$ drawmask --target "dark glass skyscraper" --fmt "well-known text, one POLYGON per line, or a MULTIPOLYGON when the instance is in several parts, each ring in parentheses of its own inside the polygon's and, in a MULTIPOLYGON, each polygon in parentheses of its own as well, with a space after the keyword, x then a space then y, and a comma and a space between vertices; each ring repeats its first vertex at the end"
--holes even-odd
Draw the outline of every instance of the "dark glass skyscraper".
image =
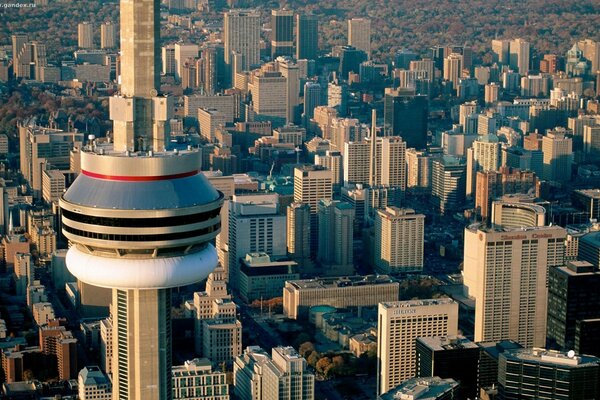
POLYGON ((477 395, 477 384, 478 364, 480 352, 480 348, 475 344, 462 336, 455 336, 441 337, 421 337, 416 339, 417 367, 417 377, 431 377, 438 376, 442 378, 451 378, 460 383, 460 391, 462 398, 475 398, 477 395))
POLYGON ((392 91, 385 94, 384 105, 384 127, 386 136, 401 136, 407 144, 407 148, 414 148, 418 150, 424 150, 427 146, 427 140, 428 100, 426 95, 416 95, 412 93, 405 93, 398 91, 392 91))
POLYGON ((294 15, 292 10, 272 10, 271 15, 271 25, 272 29, 271 36, 271 54, 273 59, 279 56, 293 56, 293 19, 294 15))
POLYGON ((296 60, 304 59, 315 60, 318 56, 318 18, 313 15, 304 15, 298 14, 296 17, 296 38, 297 42, 296 47, 296 60))
POLYGON ((360 71, 360 64, 368 59, 367 53, 354 47, 350 46, 342 46, 340 53, 340 61, 339 70, 340 74, 343 79, 347 79, 350 72, 359 73, 360 71))
POLYGON ((547 337, 550 344, 566 351, 574 349, 576 332, 576 322, 582 320, 596 318, 600 318, 600 311, 597 306, 600 302, 600 294, 597 289, 600 285, 600 272, 591 263, 584 261, 569 261, 565 267, 553 268, 549 269, 548 290, 548 304, 547 337))
POLYGON ((599 395, 600 361, 597 357, 582 355, 578 356, 573 352, 568 354, 535 348, 508 351, 500 354, 498 377, 498 399, 503 400, 542 399, 554 400, 597 399, 599 395))

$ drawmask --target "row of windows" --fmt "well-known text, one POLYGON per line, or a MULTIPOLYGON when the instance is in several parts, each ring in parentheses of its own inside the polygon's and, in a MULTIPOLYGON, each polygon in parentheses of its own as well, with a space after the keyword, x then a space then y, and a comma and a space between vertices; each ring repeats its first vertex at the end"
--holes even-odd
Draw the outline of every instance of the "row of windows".
POLYGON ((63 230, 67 232, 81 237, 104 240, 115 241, 142 242, 163 241, 167 241, 180 239, 184 239, 202 236, 218 231, 220 228, 220 223, 202 229, 190 231, 161 234, 112 234, 91 232, 73 228, 67 225, 63 225, 63 230))
POLYGON ((216 209, 202 213, 180 216, 152 218, 123 218, 105 217, 91 216, 77 213, 64 209, 61 211, 63 216, 71 220, 76 222, 94 225, 116 227, 122 227, 135 228, 140 227, 144 228, 159 227, 169 227, 197 223, 207 221, 216 217, 220 214, 220 207, 216 209))

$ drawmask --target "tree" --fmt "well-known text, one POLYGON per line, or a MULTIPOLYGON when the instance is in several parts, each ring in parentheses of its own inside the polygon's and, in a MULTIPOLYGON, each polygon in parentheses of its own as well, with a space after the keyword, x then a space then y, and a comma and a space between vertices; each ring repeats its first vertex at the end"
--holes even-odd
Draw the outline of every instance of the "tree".
POLYGON ((23 371, 23 380, 26 381, 30 381, 34 379, 34 376, 32 370, 28 369, 27 369, 23 371))
POLYGON ((328 357, 323 357, 318 360, 316 364, 316 371, 322 374, 325 375, 325 371, 332 365, 331 359, 328 357))
POLYGON ((316 368, 316 365, 320 357, 320 355, 318 352, 314 351, 312 351, 307 358, 307 363, 314 368, 316 368))
POLYGON ((332 362, 335 366, 336 367, 342 367, 345 363, 343 356, 339 355, 337 355, 332 358, 332 362))
POLYGON ((315 348, 313 343, 309 341, 302 343, 299 348, 299 353, 302 357, 307 358, 308 355, 315 351, 315 348))

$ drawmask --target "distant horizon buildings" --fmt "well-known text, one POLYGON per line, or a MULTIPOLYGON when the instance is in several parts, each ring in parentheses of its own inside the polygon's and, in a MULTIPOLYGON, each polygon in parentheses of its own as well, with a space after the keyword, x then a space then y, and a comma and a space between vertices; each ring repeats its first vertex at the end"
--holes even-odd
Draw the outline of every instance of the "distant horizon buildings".
POLYGON ((319 49, 318 21, 318 17, 314 15, 296 14, 296 59, 299 60, 305 59, 312 60, 317 60, 319 49))
POLYGON ((293 29, 294 13, 292 10, 282 9, 280 10, 271 10, 271 57, 274 59, 280 56, 293 56, 293 29))
POLYGON ((371 56, 371 20, 364 18, 353 18, 348 21, 348 45, 356 48, 365 52, 368 58, 372 57, 371 56))
POLYGON ((89 22, 78 23, 78 47, 84 49, 90 49, 94 48, 94 25, 89 22))

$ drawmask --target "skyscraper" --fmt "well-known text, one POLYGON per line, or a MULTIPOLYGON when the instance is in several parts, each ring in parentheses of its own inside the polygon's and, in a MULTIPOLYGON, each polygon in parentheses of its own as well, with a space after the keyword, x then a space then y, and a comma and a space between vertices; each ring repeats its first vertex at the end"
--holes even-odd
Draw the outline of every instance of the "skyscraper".
POLYGON ((582 320, 600 318, 600 311, 597 306, 600 302, 600 293, 597 289, 600 285, 600 271, 592 264, 586 261, 569 261, 563 266, 550 269, 548 283, 548 308, 547 337, 550 343, 556 345, 564 351, 573 350, 575 345, 576 329, 577 322, 582 320))
POLYGON ((478 171, 496 171, 499 169, 501 162, 501 145, 498 136, 491 134, 489 135, 479 136, 473 143, 472 148, 467 150, 467 183, 466 192, 467 196, 473 195, 476 187, 476 175, 478 171))
POLYGON ((90 49, 94 47, 93 40, 93 31, 94 25, 89 22, 78 23, 78 47, 85 49, 90 49))
POLYGON ((480 347, 467 339, 463 336, 444 336, 442 337, 421 337, 416 339, 417 367, 417 377, 432 377, 437 376, 441 378, 452 378, 460 383, 459 394, 459 398, 466 398, 473 399, 477 397, 477 387, 478 367, 480 355, 480 347))
POLYGON ((585 58, 590 61, 591 65, 591 72, 595 73, 600 70, 600 41, 596 41, 589 39, 578 41, 577 45, 582 51, 585 58))
POLYGON ((555 130, 547 133, 542 139, 543 165, 543 172, 542 179, 560 182, 567 182, 571 180, 573 159, 572 146, 573 139, 567 133, 565 130, 555 130))
POLYGON ((254 72, 248 85, 248 90, 252 96, 253 110, 261 120, 270 119, 275 126, 282 126, 287 122, 288 112, 288 80, 283 76, 281 72, 274 72, 263 70, 254 72))
POLYGON ((441 213, 445 213, 464 204, 466 181, 466 164, 459 158, 451 156, 444 156, 439 159, 433 161, 432 172, 432 195, 431 200, 434 206, 438 207, 441 213))
POLYGON ((197 58, 199 53, 199 49, 198 45, 194 44, 176 43, 174 46, 175 74, 176 79, 182 80, 182 77, 185 64, 189 62, 193 62, 197 58))
POLYGON ((318 219, 317 214, 318 208, 318 204, 321 199, 332 199, 332 172, 322 167, 321 166, 309 166, 299 167, 294 169, 294 202, 308 204, 310 207, 310 223, 311 241, 310 239, 311 254, 316 254, 318 246, 318 219))
POLYGON ((210 242, 220 230, 219 212, 224 196, 215 190, 198 170, 202 158, 198 151, 168 151, 164 123, 168 121, 169 104, 166 98, 158 95, 160 62, 159 53, 159 0, 123 0, 120 7, 122 40, 122 80, 121 93, 110 100, 110 113, 114 123, 114 144, 100 145, 93 143, 81 150, 81 173, 60 201, 64 234, 72 244, 67 255, 67 267, 78 279, 89 284, 113 289, 113 337, 114 367, 113 371, 114 399, 159 400, 171 398, 171 288, 190 284, 205 278, 217 263, 216 251, 210 242), (131 157, 131 151, 136 152, 137 157, 131 157))
POLYGON ((510 55, 510 40, 492 40, 493 61, 500 64, 505 65, 509 65, 510 55))
POLYGON ((487 219, 491 214, 491 206, 492 200, 507 194, 527 193, 531 190, 535 188, 537 180, 535 173, 507 167, 501 167, 499 171, 487 171, 485 172, 479 171, 476 176, 475 207, 482 218, 487 219))
POLYGON ((287 213, 286 217, 287 225, 286 224, 287 232, 286 238, 287 240, 287 253, 290 258, 298 263, 302 272, 311 267, 310 260, 310 235, 311 212, 309 204, 298 203, 294 202, 287 207, 287 213))
POLYGON ((367 60, 367 55, 363 50, 350 46, 341 46, 340 52, 339 59, 340 57, 339 72, 341 77, 347 80, 351 72, 357 73, 360 72, 360 64, 367 60))
POLYGON ((175 75, 176 68, 175 55, 175 46, 171 44, 172 45, 167 45, 162 47, 162 74, 167 75, 175 75))
POLYGON ((101 24, 100 28, 101 38, 100 44, 102 49, 110 49, 117 48, 117 38, 116 25, 109 21, 101 24))
POLYGON ((510 52, 509 57, 510 67, 514 70, 518 71, 522 75, 527 75, 529 71, 530 65, 530 43, 522 39, 518 38, 510 41, 510 52))
POLYGON ((378 312, 378 381, 377 393, 382 394, 395 387, 404 381, 415 376, 416 372, 416 339, 420 337, 458 335, 458 303, 448 298, 433 299, 386 302, 379 303, 378 312))
POLYGON ((233 77, 235 73, 250 69, 251 66, 258 65, 260 61, 260 14, 254 10, 231 10, 224 13, 224 32, 225 52, 224 59, 229 73, 228 77, 230 82, 233 82, 233 77), (241 58, 241 65, 234 65, 234 54, 239 54, 241 58))
POLYGON ((427 146, 428 118, 428 100, 426 95, 415 95, 412 93, 405 93, 398 91, 392 91, 385 94, 384 105, 384 127, 386 136, 401 136, 406 143, 406 148, 414 148, 418 150, 424 150, 427 146))
POLYGON ((541 348, 527 349, 508 350, 499 355, 498 384, 498 398, 502 400, 543 399, 553 400, 572 399, 588 399, 597 398, 600 394, 600 361, 597 357, 550 351, 541 348))
POLYGON ((375 270, 379 273, 384 274, 410 272, 422 270, 423 266, 424 228, 425 215, 417 214, 411 209, 403 209, 391 206, 377 212, 375 219, 374 260, 375 270))
POLYGON ((273 347, 271 357, 261 348, 257 346, 251 346, 246 348, 243 354, 235 359, 234 366, 234 383, 236 398, 243 400, 314 400, 314 384, 315 376, 307 368, 307 362, 291 347, 273 347))
POLYGON ((279 10, 271 10, 271 57, 274 59, 280 56, 293 56, 293 22, 294 16, 293 11, 284 9, 279 10))
POLYGON ((364 18, 354 18, 349 20, 348 21, 348 45, 356 48, 365 52, 370 59, 371 53, 371 20, 364 18))
POLYGON ((321 100, 322 94, 321 85, 318 83, 309 81, 305 83, 304 90, 304 111, 303 113, 304 123, 307 127, 309 125, 310 121, 314 116, 314 111, 316 107, 321 105, 321 100))
POLYGON ((214 95, 220 91, 224 82, 225 74, 224 53, 224 49, 222 45, 214 45, 205 48, 202 50, 203 70, 203 84, 204 92, 209 95, 214 95))
POLYGON ((286 121, 289 123, 298 123, 296 116, 299 115, 299 106, 300 100, 299 96, 300 92, 300 71, 298 65, 289 57, 278 57, 276 61, 277 67, 282 76, 286 79, 286 94, 287 98, 285 103, 286 105, 286 121))
POLYGON ((406 169, 405 160, 406 144, 399 136, 390 136, 386 137, 376 137, 374 141, 370 138, 365 139, 359 142, 355 142, 349 141, 344 144, 344 163, 343 167, 344 179, 344 184, 358 184, 369 185, 373 187, 381 186, 396 187, 403 191, 406 189, 406 169), (365 166, 368 162, 369 167, 365 166))
POLYGON ((321 275, 331 275, 336 276, 353 274, 353 234, 354 210, 352 206, 348 203, 335 200, 323 199, 318 202, 318 238, 319 242, 318 247, 318 260, 322 267, 321 275))
POLYGON ((278 194, 249 194, 247 195, 235 195, 229 203, 228 238, 228 256, 229 281, 234 289, 238 289, 239 279, 240 259, 245 257, 247 253, 264 252, 271 256, 286 256, 286 238, 282 233, 286 232, 286 216, 280 208, 278 194))
POLYGON ((562 227, 538 227, 489 229, 481 225, 471 225, 465 229, 464 256, 464 269, 463 273, 465 290, 470 297, 475 299, 475 341, 497 341, 511 339, 527 347, 544 346, 546 338, 547 289, 546 285, 549 268, 563 266, 565 250, 564 243, 566 232, 562 227))
POLYGON ((303 59, 316 60, 318 56, 318 18, 313 15, 296 14, 296 59, 299 60, 303 59))
POLYGON ((462 76, 463 62, 463 56, 457 53, 452 53, 444 59, 443 78, 447 81, 452 82, 454 89, 459 84, 459 80, 462 76))

